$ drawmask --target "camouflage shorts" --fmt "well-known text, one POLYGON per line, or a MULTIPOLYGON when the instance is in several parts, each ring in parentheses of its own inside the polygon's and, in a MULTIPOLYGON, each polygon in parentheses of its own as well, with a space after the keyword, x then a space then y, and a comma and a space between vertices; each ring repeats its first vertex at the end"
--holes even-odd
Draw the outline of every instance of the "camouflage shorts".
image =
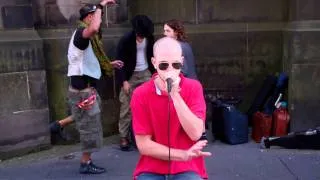
POLYGON ((103 133, 101 121, 101 112, 100 108, 101 100, 98 94, 97 95, 96 100, 93 105, 91 109, 87 110, 81 109, 77 106, 77 103, 89 97, 92 92, 77 92, 69 91, 68 93, 69 103, 71 110, 72 115, 75 122, 80 135, 80 139, 81 147, 83 152, 94 152, 98 150, 102 147, 103 143, 103 133))

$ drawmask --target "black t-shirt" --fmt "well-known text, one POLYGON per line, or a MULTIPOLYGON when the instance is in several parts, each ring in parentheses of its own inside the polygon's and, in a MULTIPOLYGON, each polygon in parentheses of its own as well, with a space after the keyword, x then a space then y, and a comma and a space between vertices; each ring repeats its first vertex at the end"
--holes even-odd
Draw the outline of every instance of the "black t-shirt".
POLYGON ((86 75, 81 75, 83 76, 71 76, 71 82, 70 82, 72 87, 75 89, 80 90, 90 87, 92 87, 96 88, 96 85, 97 79, 90 77, 86 75))
POLYGON ((88 46, 89 45, 89 41, 90 39, 85 38, 82 36, 83 32, 83 30, 86 28, 78 28, 76 31, 73 42, 75 46, 81 50, 85 50, 88 46))
MULTIPOLYGON (((76 89, 80 90, 84 89, 88 87, 96 87, 96 82, 97 80, 91 77, 84 75, 82 76, 71 76, 71 86, 76 89)), ((82 33, 85 28, 78 28, 76 31, 73 42, 74 45, 81 50, 85 50, 88 47, 89 43, 89 39, 85 38, 83 38, 82 33)))

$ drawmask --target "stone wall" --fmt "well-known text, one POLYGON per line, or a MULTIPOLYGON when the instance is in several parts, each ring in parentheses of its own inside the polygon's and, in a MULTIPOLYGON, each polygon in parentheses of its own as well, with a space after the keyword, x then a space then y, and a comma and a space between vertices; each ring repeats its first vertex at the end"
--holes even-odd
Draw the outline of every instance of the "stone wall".
POLYGON ((291 124, 291 130, 294 131, 308 129, 316 126, 320 126, 320 115, 319 111, 320 105, 320 98, 319 94, 320 90, 320 51, 319 53, 320 44, 319 40, 320 34, 320 13, 317 8, 320 2, 315 0, 309 0, 305 1, 299 0, 295 0, 290 2, 290 20, 284 31, 285 36, 284 47, 284 56, 285 66, 290 75, 289 100, 289 106, 292 119, 291 124))
MULTIPOLYGON (((290 76, 289 87, 289 104, 291 116, 291 130, 298 130, 319 125, 319 114, 314 114, 319 107, 319 68, 318 51, 319 21, 320 16, 316 8, 319 2, 315 0, 273 0, 269 1, 259 0, 156 0, 118 0, 119 5, 106 8, 107 12, 103 18, 103 40, 109 56, 113 58, 118 40, 126 32, 130 30, 130 19, 137 14, 145 14, 151 17, 156 26, 155 34, 157 38, 162 36, 162 26, 166 20, 174 18, 182 20, 186 26, 187 33, 195 55, 197 73, 201 82, 207 91, 214 94, 222 94, 242 98, 240 109, 246 111, 260 86, 264 77, 268 74, 276 74, 282 71, 288 72, 290 76)), ((8 151, 12 149, 14 143, 25 142, 35 137, 38 145, 48 144, 47 122, 63 118, 69 115, 66 97, 68 82, 66 75, 67 65, 66 53, 70 37, 76 25, 79 7, 84 3, 97 3, 97 0, 14 0, 0 2, 1 11, 0 26, 1 45, 0 56, 0 78, 4 83, 0 91, 1 102, 0 117, 0 138, 0 144, 10 144, 10 146, 0 146, 2 151, 8 151), (5 22, 15 10, 17 19, 9 28, 5 22), (24 16, 33 22, 31 29, 25 30, 31 26, 17 15, 24 16), (11 129, 20 128, 17 136, 8 135, 11 129), (7 128, 7 119, 12 119, 12 124, 7 128), (3 11, 3 7, 11 7, 3 11), (23 14, 29 11, 31 6, 31 13, 23 14), (30 127, 34 128, 30 134, 30 127), (20 139, 27 136, 26 140, 20 139)), ((104 135, 116 134, 119 109, 119 103, 117 99, 117 89, 114 85, 115 78, 105 78, 100 81, 98 90, 102 96, 104 135)), ((67 131, 73 139, 78 139, 72 125, 67 131)), ((30 144, 24 145, 33 148, 30 144)))
POLYGON ((19 155, 32 151, 50 147, 50 138, 48 128, 49 118, 49 114, 47 94, 47 83, 44 58, 43 53, 43 45, 41 39, 34 30, 26 30, 24 31, 0 31, 0 79, 1 83, 0 92, 0 159, 5 159, 12 156, 19 155))

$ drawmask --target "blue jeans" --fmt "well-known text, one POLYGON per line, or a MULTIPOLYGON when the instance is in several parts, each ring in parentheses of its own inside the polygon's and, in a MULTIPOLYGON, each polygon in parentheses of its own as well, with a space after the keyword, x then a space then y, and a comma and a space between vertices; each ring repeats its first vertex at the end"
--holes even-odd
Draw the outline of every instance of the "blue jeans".
POLYGON ((137 178, 137 180, 203 180, 197 173, 190 171, 186 172, 185 172, 168 176, 169 175, 164 175, 152 173, 144 173, 140 174, 137 178))

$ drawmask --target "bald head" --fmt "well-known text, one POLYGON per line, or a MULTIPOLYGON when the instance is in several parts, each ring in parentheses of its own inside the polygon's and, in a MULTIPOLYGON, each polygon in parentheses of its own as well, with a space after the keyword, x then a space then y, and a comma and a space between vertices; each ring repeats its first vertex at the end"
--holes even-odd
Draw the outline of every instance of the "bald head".
POLYGON ((165 37, 160 39, 154 44, 153 53, 154 51, 154 57, 152 58, 152 62, 159 75, 161 79, 165 80, 169 77, 173 79, 178 77, 180 73, 183 62, 182 51, 180 43, 176 40, 172 38, 169 37, 165 37), (161 67, 160 69, 160 65, 161 63, 161 67), (174 66, 172 65, 175 64, 174 66))
POLYGON ((161 57, 166 56, 169 54, 171 55, 182 56, 182 50, 179 42, 176 40, 172 38, 168 37, 164 37, 160 39, 156 41, 156 42, 154 45, 153 50, 155 58, 161 59, 161 57))

